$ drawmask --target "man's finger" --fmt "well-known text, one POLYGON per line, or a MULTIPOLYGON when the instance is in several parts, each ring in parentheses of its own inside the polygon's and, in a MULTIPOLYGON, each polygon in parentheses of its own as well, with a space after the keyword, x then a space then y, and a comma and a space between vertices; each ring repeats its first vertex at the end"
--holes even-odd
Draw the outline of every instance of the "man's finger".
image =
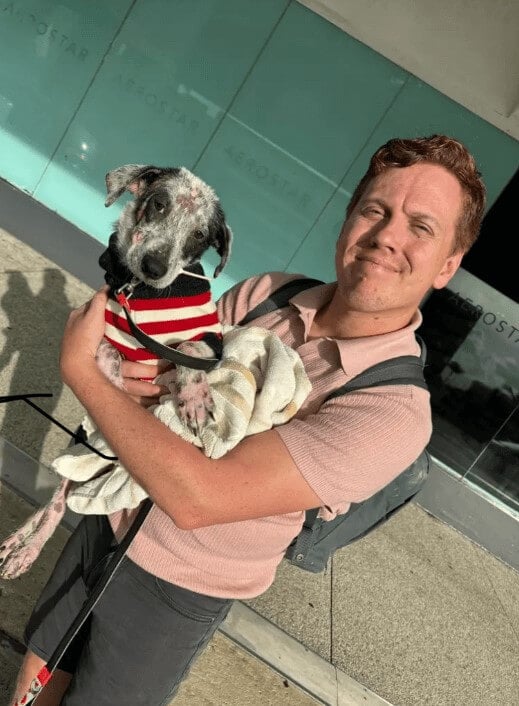
POLYGON ((95 292, 90 302, 91 305, 98 307, 105 307, 108 297, 109 286, 105 285, 95 292))
POLYGON ((121 371, 124 378, 131 378, 138 379, 145 378, 154 379, 161 371, 161 366, 154 364, 146 364, 124 360, 121 365, 121 371))
POLYGON ((135 379, 124 379, 124 385, 126 390, 133 396, 146 397, 157 397, 168 392, 167 388, 164 388, 154 383, 135 379))

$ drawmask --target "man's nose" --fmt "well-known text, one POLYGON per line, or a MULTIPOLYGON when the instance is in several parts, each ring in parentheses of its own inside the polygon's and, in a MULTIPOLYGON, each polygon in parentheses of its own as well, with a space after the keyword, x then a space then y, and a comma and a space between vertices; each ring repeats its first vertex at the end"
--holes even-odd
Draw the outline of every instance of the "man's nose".
POLYGON ((405 233, 405 225, 402 220, 392 214, 380 220, 372 230, 372 242, 376 243, 382 247, 388 247, 393 249, 402 242, 402 239, 405 233))

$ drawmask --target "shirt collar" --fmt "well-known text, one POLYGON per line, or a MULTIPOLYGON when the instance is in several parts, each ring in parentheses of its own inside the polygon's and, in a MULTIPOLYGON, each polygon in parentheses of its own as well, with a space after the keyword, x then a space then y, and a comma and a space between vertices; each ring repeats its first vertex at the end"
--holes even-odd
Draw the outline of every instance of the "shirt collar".
MULTIPOLYGON (((422 322, 421 312, 417 309, 408 325, 396 331, 379 335, 350 339, 326 339, 331 341, 337 346, 343 370, 348 377, 353 377, 369 367, 389 358, 405 355, 419 355, 420 349, 414 334, 422 322)), ((290 299, 289 303, 298 310, 300 318, 304 326, 304 342, 308 342, 308 335, 317 311, 331 300, 337 286, 335 282, 317 286, 303 291, 290 299)))

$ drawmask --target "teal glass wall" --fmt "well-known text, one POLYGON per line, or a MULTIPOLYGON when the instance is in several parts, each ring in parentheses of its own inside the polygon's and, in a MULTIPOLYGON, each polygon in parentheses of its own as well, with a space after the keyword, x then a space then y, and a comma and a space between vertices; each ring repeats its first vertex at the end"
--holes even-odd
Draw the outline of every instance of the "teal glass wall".
MULTIPOLYGON (((519 158, 517 142, 293 0, 112 0, 108 3, 87 3, 82 0, 5 0, 0 7, 0 175, 105 244, 122 204, 104 208, 104 174, 125 162, 185 166, 209 181, 219 194, 236 239, 232 260, 215 288, 217 294, 242 277, 267 269, 302 271, 328 279, 332 278, 333 247, 349 196, 373 149, 391 136, 445 132, 462 139, 475 154, 485 178, 491 204, 513 173, 519 158)), ((217 261, 209 255, 206 265, 217 261)))
MULTIPOLYGON (((104 209, 106 171, 127 163, 187 166, 209 182, 218 193, 236 239, 230 263, 214 285, 215 297, 241 278, 266 270, 287 270, 333 280, 333 250, 348 200, 374 149, 391 137, 447 133, 462 140, 475 155, 487 186, 490 207, 515 172, 519 159, 519 143, 293 0, 111 0, 102 4, 80 0, 4 0, 0 6, 0 175, 104 244, 123 204, 104 209)), ((506 406, 495 427, 467 446, 466 458, 447 458, 465 476, 473 472, 476 459, 485 457, 487 443, 518 416, 506 406)), ((468 279, 469 292, 463 295, 485 307, 496 306, 476 278, 468 279)), ((511 326, 519 328, 517 303, 500 304, 511 326)), ((507 373, 494 384, 509 387, 515 400, 517 379, 507 373)), ((204 264, 212 269, 217 258, 209 254, 204 264)), ((516 361, 513 351, 495 355, 516 361)), ((486 346, 500 350, 496 340, 489 338, 486 346)))

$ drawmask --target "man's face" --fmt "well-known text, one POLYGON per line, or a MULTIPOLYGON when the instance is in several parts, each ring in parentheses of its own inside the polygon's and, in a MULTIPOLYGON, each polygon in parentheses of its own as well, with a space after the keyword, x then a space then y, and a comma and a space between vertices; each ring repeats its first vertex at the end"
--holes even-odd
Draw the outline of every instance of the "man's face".
POLYGON ((336 266, 339 293, 349 307, 366 312, 413 312, 428 290, 445 286, 459 266, 463 253, 452 254, 456 226, 463 203, 463 192, 456 177, 439 165, 419 164, 404 168, 392 168, 372 180, 351 214, 343 224, 337 245, 336 266))

